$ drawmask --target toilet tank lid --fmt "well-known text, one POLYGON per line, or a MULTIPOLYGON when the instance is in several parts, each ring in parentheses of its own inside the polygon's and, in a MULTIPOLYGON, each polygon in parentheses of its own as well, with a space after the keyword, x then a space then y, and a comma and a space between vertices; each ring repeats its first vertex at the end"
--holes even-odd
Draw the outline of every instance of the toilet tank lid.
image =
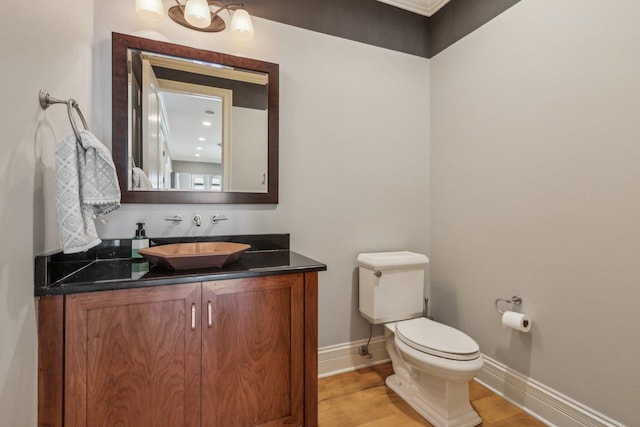
POLYGON ((428 264, 429 260, 426 255, 407 251, 400 251, 396 252, 360 253, 357 258, 359 266, 374 269, 387 269, 412 266, 422 266, 428 264))

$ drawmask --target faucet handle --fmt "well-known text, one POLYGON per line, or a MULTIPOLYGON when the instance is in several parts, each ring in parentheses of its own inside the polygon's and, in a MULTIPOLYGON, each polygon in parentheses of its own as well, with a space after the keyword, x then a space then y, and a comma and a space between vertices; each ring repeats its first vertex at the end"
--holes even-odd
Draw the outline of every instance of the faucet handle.
POLYGON ((216 224, 220 221, 227 220, 229 219, 220 214, 213 214, 211 217, 211 222, 215 224, 216 224))
POLYGON ((195 215, 192 220, 195 225, 199 227, 202 223, 202 217, 199 215, 195 215))
POLYGON ((165 221, 171 221, 175 224, 178 224, 183 220, 181 215, 175 215, 172 217, 167 217, 166 216, 165 221))

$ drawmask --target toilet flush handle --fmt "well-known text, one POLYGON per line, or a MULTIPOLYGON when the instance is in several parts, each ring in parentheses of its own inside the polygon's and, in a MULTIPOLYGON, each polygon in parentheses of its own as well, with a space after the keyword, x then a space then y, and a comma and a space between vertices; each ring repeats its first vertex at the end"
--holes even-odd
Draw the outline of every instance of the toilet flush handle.
POLYGON ((382 272, 377 270, 375 272, 374 270, 374 275, 379 278, 380 277, 382 276, 382 272))

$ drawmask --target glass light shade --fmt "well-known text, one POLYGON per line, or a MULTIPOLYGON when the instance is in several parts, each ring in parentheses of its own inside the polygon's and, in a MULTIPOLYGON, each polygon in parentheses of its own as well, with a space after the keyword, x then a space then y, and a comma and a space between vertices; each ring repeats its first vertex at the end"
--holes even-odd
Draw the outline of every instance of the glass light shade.
POLYGON ((250 16, 248 12, 244 9, 238 9, 234 11, 230 24, 229 29, 230 27, 231 36, 239 40, 249 40, 253 38, 254 34, 254 29, 252 21, 250 16))
POLYGON ((211 23, 211 12, 208 4, 206 0, 188 0, 185 6, 184 13, 185 18, 188 23, 193 26, 200 28, 204 28, 208 27, 211 23))
POLYGON ((164 9, 163 5, 162 0, 136 0, 136 10, 137 14, 143 18, 157 21, 162 19, 164 16, 164 9))

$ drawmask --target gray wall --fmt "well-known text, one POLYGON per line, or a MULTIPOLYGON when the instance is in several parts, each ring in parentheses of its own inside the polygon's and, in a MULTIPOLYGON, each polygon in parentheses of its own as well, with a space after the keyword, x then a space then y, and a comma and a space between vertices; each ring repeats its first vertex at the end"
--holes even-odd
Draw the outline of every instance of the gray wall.
POLYGON ((464 330, 478 341, 483 352, 498 361, 627 425, 637 425, 640 376, 636 358, 640 349, 636 321, 637 306, 640 295, 640 52, 638 48, 640 4, 635 1, 602 2, 594 0, 524 0, 431 60, 431 238, 430 245, 432 297, 436 318, 464 330), (493 305, 495 299, 519 295, 525 299, 521 309, 533 317, 533 328, 528 336, 503 329, 493 305))
POLYGON ((59 247, 53 199, 54 183, 54 152, 56 142, 71 132, 65 106, 55 106, 43 113, 38 104, 38 92, 42 87, 58 98, 76 98, 87 119, 91 122, 91 65, 93 4, 82 0, 38 1, 33 3, 11 0, 4 3, 7 12, 0 14, 0 57, 3 65, 0 69, 0 115, 2 122, 0 169, 0 249, 0 426, 36 426, 37 338, 33 280, 34 256, 59 247))

